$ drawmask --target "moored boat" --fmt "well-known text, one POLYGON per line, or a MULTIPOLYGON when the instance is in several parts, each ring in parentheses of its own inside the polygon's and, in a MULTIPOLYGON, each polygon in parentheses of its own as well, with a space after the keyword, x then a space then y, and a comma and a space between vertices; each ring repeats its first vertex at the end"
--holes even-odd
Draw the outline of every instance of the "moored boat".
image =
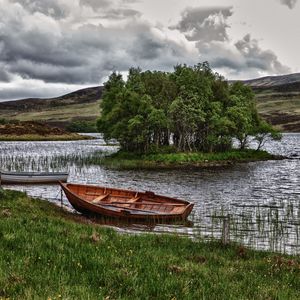
POLYGON ((84 214, 89 214, 128 220, 142 220, 158 222, 165 221, 185 220, 192 211, 194 204, 186 201, 164 196, 158 195, 152 192, 142 192, 104 187, 89 185, 65 183, 61 183, 62 188, 72 206, 78 211, 84 214))
POLYGON ((6 172, 6 171, 0 173, 1 177, 1 183, 10 184, 22 184, 43 183, 49 183, 66 182, 68 178, 68 173, 66 172, 6 172))

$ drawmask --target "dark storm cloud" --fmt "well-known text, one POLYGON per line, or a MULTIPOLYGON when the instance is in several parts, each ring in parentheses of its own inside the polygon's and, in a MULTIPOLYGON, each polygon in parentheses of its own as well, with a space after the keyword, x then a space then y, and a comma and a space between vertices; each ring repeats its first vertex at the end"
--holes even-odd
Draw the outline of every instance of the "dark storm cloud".
POLYGON ((231 7, 216 7, 214 8, 189 8, 185 10, 182 14, 182 18, 178 25, 174 27, 184 33, 187 39, 193 41, 200 41, 204 42, 217 41, 223 41, 229 39, 225 28, 229 27, 226 22, 226 19, 232 15, 231 7))
MULTIPOLYGON (((0 18, 5 20, 0 34, 1 46, 1 53, 0 62, 6 66, 6 70, 12 75, 21 77, 25 79, 38 79, 51 83, 97 84, 113 70, 125 71, 132 66, 152 67, 151 62, 156 66, 165 67, 167 61, 169 68, 178 63, 181 55, 182 62, 189 56, 188 52, 184 47, 171 40, 166 36, 157 33, 149 23, 140 20, 136 11, 128 9, 113 10, 108 8, 107 13, 111 20, 126 20, 121 26, 107 26, 79 23, 72 23, 66 26, 62 21, 56 19, 50 15, 42 14, 37 15, 29 13, 27 8, 20 7, 10 7, 11 11, 0 11, 0 18), (17 8, 17 18, 15 12, 17 8)), ((1 79, 7 79, 3 73, 1 79)), ((30 1, 34 4, 39 1, 30 1)))
POLYGON ((230 26, 228 24, 228 19, 233 13, 232 8, 228 7, 220 7, 216 8, 189 8, 184 11, 180 22, 174 27, 184 33, 187 39, 196 42, 196 46, 199 50, 201 62, 207 60, 213 68, 220 69, 225 69, 234 74, 245 73, 250 72, 259 75, 259 72, 267 72, 277 74, 285 73, 290 70, 281 64, 275 54, 269 50, 262 50, 256 40, 247 35, 242 39, 233 44, 229 37, 227 30, 230 26))
POLYGON ((295 6, 298 0, 280 0, 280 1, 282 4, 287 6, 291 9, 293 9, 295 6))
POLYGON ((277 74, 285 73, 285 72, 289 71, 287 67, 283 66, 278 60, 277 56, 270 50, 262 50, 259 46, 257 40, 251 38, 249 33, 241 40, 236 43, 235 46, 242 56, 244 57, 245 61, 246 67, 250 68, 254 68, 270 72, 277 74))
POLYGON ((274 52, 270 50, 264 50, 260 48, 258 41, 254 39, 253 40, 249 34, 237 42, 233 45, 217 42, 209 44, 203 44, 199 43, 198 46, 201 53, 201 58, 210 62, 213 68, 222 69, 223 68, 229 69, 231 74, 236 74, 249 72, 254 76, 258 76, 260 72, 275 74, 289 73, 290 69, 282 64, 278 59, 274 52))
POLYGON ((4 69, 2 68, 4 68, 3 65, 0 65, 0 82, 9 82, 11 78, 10 74, 4 69))
MULTIPOLYGON (((42 86, 52 86, 57 90, 57 86, 92 85, 101 83, 113 70, 126 71, 133 66, 138 66, 145 69, 171 70, 173 66, 179 63, 194 64, 200 61, 209 61, 212 67, 221 69, 226 67, 231 72, 242 73, 249 70, 262 71, 273 73, 280 73, 287 70, 278 60, 273 52, 261 49, 257 41, 247 36, 234 44, 228 35, 229 19, 233 12, 230 7, 221 7, 205 9, 195 8, 186 9, 182 14, 180 22, 175 26, 168 28, 163 25, 155 25, 146 21, 143 15, 128 4, 138 1, 132 0, 0 0, 0 82, 12 82, 13 89, 0 90, 1 99, 8 97, 15 98, 33 95, 40 96, 42 92, 36 93, 36 87, 23 86, 23 95, 19 95, 22 91, 16 85, 30 82, 42 86)), ((49 95, 49 90, 42 90, 45 95, 49 95)))

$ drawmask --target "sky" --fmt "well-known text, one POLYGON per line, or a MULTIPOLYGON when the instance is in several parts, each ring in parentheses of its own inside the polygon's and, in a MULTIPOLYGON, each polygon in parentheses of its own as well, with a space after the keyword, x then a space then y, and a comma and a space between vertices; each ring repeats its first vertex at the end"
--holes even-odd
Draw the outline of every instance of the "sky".
POLYGON ((81 88, 103 84, 111 72, 116 71, 121 72, 126 77, 127 70, 131 67, 139 67, 143 70, 154 70, 171 71, 176 64, 194 65, 200 62, 208 61, 212 68, 228 79, 250 79, 265 76, 300 72, 300 3, 296 0, 135 0, 0 0, 0 101, 32 97, 55 97, 81 88))

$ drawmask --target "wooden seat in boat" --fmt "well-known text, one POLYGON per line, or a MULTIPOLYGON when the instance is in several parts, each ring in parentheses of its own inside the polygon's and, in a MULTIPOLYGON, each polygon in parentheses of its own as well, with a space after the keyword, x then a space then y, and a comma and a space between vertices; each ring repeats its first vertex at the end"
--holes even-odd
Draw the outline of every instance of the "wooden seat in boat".
POLYGON ((135 197, 131 198, 126 202, 131 203, 137 202, 140 198, 141 197, 139 197, 135 197))
POLYGON ((92 203, 97 203, 103 200, 109 196, 109 194, 104 194, 106 195, 101 195, 92 200, 92 203))

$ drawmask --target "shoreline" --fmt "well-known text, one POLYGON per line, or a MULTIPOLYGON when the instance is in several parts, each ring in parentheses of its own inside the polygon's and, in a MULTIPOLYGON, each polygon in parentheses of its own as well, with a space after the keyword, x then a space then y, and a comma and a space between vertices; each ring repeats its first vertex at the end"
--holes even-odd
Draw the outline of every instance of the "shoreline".
POLYGON ((193 153, 167 153, 163 154, 135 155, 131 153, 120 151, 104 158, 101 162, 103 166, 116 169, 147 169, 152 170, 175 169, 198 169, 219 168, 223 168, 233 166, 239 163, 245 163, 272 160, 282 160, 288 158, 280 155, 274 155, 262 150, 257 151, 257 150, 246 149, 244 150, 232 150, 222 153, 201 153, 197 152, 193 153))
POLYGON ((4 191, 0 189, 0 224, 1 228, 0 243, 2 254, 0 261, 0 283, 0 295, 5 298, 22 299, 47 298, 56 299, 66 298, 117 299, 123 298, 138 299, 158 298, 167 299, 197 299, 205 295, 215 298, 223 297, 228 299, 281 298, 298 299, 300 294, 298 282, 300 267, 299 254, 294 256, 266 251, 251 250, 235 243, 224 246, 219 241, 207 242, 200 239, 194 240, 174 234, 142 234, 138 235, 120 234, 114 230, 100 226, 87 219, 62 210, 52 203, 27 197, 24 193, 13 191, 4 191))

